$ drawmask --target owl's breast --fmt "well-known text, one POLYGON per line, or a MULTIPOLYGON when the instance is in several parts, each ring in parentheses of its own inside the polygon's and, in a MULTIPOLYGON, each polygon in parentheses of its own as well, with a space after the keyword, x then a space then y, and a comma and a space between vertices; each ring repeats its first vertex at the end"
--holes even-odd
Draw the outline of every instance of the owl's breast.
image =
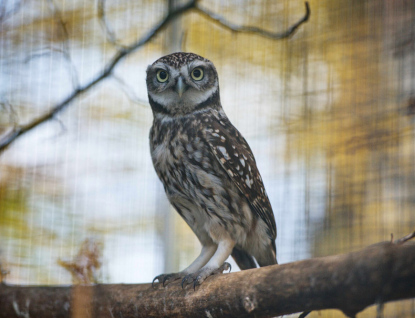
POLYGON ((165 186, 166 192, 191 187, 192 180, 189 179, 189 174, 192 169, 192 165, 199 165, 204 161, 206 156, 201 138, 199 137, 196 129, 182 123, 169 123, 159 124, 155 123, 152 128, 150 134, 150 145, 151 155, 154 167, 159 177, 165 186))

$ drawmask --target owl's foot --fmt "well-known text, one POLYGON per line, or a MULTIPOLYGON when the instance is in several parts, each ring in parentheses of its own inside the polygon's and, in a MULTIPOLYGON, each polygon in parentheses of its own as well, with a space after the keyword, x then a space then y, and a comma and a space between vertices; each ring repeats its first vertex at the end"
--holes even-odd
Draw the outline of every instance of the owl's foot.
POLYGON ((183 279, 182 282, 182 288, 186 288, 185 287, 193 282, 193 287, 195 290, 196 286, 198 286, 202 284, 206 278, 212 275, 218 274, 222 274, 224 270, 229 270, 230 273, 231 269, 231 265, 229 263, 225 262, 223 265, 218 268, 204 267, 198 271, 194 273, 186 275, 183 279))
POLYGON ((183 278, 185 275, 184 273, 178 272, 180 273, 161 274, 157 276, 153 279, 152 286, 153 287, 156 280, 160 283, 162 283, 163 287, 167 286, 170 283, 176 280, 183 278))

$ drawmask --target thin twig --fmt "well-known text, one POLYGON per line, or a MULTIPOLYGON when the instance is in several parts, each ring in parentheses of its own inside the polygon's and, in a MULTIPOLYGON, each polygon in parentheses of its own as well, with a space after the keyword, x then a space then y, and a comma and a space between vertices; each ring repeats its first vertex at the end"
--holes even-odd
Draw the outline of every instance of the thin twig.
POLYGON ((0 101, 0 105, 5 111, 9 112, 9 119, 10 121, 13 125, 15 128, 17 125, 18 119, 18 115, 14 108, 13 107, 6 98, 2 97, 0 101))
POLYGON ((0 140, 0 152, 7 148, 8 146, 18 138, 27 132, 45 122, 53 118, 57 114, 64 109, 76 98, 87 91, 101 81, 111 75, 114 68, 119 62, 129 54, 135 51, 142 46, 150 41, 154 37, 173 19, 195 6, 197 0, 191 0, 186 4, 177 8, 169 14, 153 27, 149 32, 136 42, 129 46, 118 51, 115 55, 104 68, 93 80, 86 84, 77 88, 65 99, 47 112, 46 113, 25 125, 21 125, 13 129, 0 140))
MULTIPOLYGON (((75 90, 64 100, 50 109, 49 111, 25 125, 21 125, 16 127, 3 136, 0 140, 0 153, 5 150, 8 146, 18 138, 27 132, 45 122, 53 118, 75 99, 82 94, 86 92, 104 79, 112 75, 112 72, 116 65, 127 56, 150 41, 173 19, 191 9, 195 9, 196 11, 209 18, 216 23, 232 31, 236 32, 255 33, 268 38, 277 39, 289 38, 297 29, 300 25, 308 20, 310 15, 310 10, 308 2, 305 2, 306 10, 305 16, 285 31, 281 33, 274 33, 256 27, 248 26, 237 26, 227 21, 222 17, 213 13, 208 10, 197 5, 197 0, 190 0, 189 2, 172 11, 151 29, 140 39, 134 43, 128 46, 122 46, 99 74, 91 81, 83 86, 77 85, 75 90)), ((112 42, 116 43, 115 35, 109 26, 105 19, 104 0, 100 0, 98 5, 101 6, 99 16, 102 21, 103 25, 106 29, 107 35, 112 42)), ((59 17, 63 31, 67 33, 67 31, 61 17, 59 17)), ((70 61, 70 55, 68 61, 70 61)))
POLYGON ((7 10, 6 5, 7 7, 7 1, 5 1, 1 4, 0 13, 0 24, 4 22, 4 21, 12 16, 19 11, 23 4, 24 0, 20 0, 22 1, 16 1, 13 6, 10 10, 7 10))
POLYGON ((61 51, 66 61, 72 81, 73 88, 78 88, 80 84, 79 82, 79 78, 77 70, 72 60, 70 52, 69 43, 68 45, 69 37, 69 33, 66 27, 66 23, 63 20, 61 12, 56 4, 53 0, 48 0, 50 7, 56 18, 59 25, 64 38, 62 42, 62 49, 61 51))
POLYGON ((412 239, 413 238, 415 238, 415 231, 401 238, 394 241, 394 243, 399 245, 403 244, 408 241, 412 239))
POLYGON ((106 38, 108 42, 112 44, 119 49, 126 48, 126 46, 119 43, 117 39, 114 31, 111 27, 106 17, 105 4, 105 0, 98 0, 97 3, 97 8, 99 21, 103 29, 104 29, 106 38))
POLYGON ((305 2, 306 12, 303 18, 287 29, 286 31, 278 33, 271 32, 254 26, 242 26, 236 25, 226 20, 221 16, 199 5, 196 5, 195 10, 211 20, 217 24, 233 32, 253 33, 269 38, 274 39, 279 39, 288 38, 293 35, 300 25, 304 23, 309 20, 310 14, 310 10, 308 2, 305 2))
POLYGON ((148 105, 148 101, 138 98, 131 87, 122 79, 115 75, 112 75, 111 79, 115 80, 118 85, 119 85, 121 89, 125 94, 128 99, 133 103, 141 106, 148 105))

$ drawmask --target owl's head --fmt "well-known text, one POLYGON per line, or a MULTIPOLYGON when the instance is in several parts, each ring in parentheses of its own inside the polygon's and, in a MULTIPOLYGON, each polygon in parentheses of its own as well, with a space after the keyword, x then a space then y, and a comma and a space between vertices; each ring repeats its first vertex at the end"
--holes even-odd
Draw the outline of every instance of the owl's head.
POLYGON ((191 53, 178 52, 160 58, 147 68, 147 77, 146 79, 149 101, 155 115, 157 114, 171 116, 181 116, 192 113, 195 111, 207 108, 220 108, 219 85, 217 72, 212 62, 198 55, 191 53))

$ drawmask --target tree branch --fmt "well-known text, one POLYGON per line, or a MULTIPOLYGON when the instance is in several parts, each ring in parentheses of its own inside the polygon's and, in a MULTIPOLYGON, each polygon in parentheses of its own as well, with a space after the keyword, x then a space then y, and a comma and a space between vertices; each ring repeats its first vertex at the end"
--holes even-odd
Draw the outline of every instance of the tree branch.
POLYGON ((0 317, 30 316, 31 318, 68 317, 75 311, 82 317, 229 317, 270 317, 298 312, 338 308, 351 318, 368 306, 376 304, 381 306, 385 302, 415 297, 415 243, 395 242, 384 242, 372 245, 359 251, 341 255, 317 258, 287 264, 271 266, 234 273, 215 276, 208 279, 195 291, 190 287, 183 290, 180 285, 180 281, 174 282, 164 288, 159 285, 152 289, 151 284, 131 285, 104 285, 61 287, 25 287, 0 285, 0 317), (76 307, 79 299, 83 300, 83 305, 76 307))
POLYGON ((8 10, 7 11, 7 7, 8 1, 4 1, 0 2, 0 24, 4 22, 5 22, 5 20, 9 18, 19 11, 22 6, 24 0, 19 0, 21 1, 15 1, 12 8, 8 10))
POLYGON ((13 142, 18 138, 29 131, 43 123, 51 119, 60 112, 76 98, 84 93, 110 75, 117 64, 128 55, 147 43, 154 37, 173 19, 179 15, 194 7, 196 3, 196 0, 191 0, 186 4, 171 12, 150 30, 149 32, 136 42, 129 46, 118 51, 115 55, 104 68, 102 72, 96 76, 93 80, 86 84, 77 88, 63 101, 41 116, 32 121, 27 124, 16 127, 2 138, 0 141, 0 153, 8 147, 13 142))
POLYGON ((66 24, 63 20, 62 15, 60 10, 54 1, 55 0, 48 0, 51 11, 53 12, 57 20, 57 22, 60 27, 61 33, 61 37, 65 39, 62 42, 62 47, 61 52, 67 63, 69 73, 71 77, 73 87, 75 88, 79 87, 79 77, 78 72, 74 64, 73 64, 68 43, 69 39, 69 33, 67 29, 66 24))
POLYGON ((104 30, 107 41, 119 49, 125 48, 125 46, 119 43, 116 37, 115 33, 109 24, 107 18, 106 19, 105 3, 106 5, 105 0, 98 0, 97 5, 98 17, 101 25, 104 30))
POLYGON ((276 33, 272 32, 253 26, 239 26, 232 23, 226 20, 222 17, 203 7, 198 4, 196 5, 195 10, 203 15, 215 23, 233 32, 250 33, 254 33, 264 37, 270 38, 275 40, 278 39, 288 38, 293 35, 300 25, 304 23, 309 20, 310 14, 310 10, 308 2, 305 2, 306 12, 303 18, 302 18, 297 22, 293 25, 289 27, 286 31, 280 33, 276 33))
POLYGON ((104 79, 110 76, 116 65, 128 55, 132 53, 147 43, 153 38, 173 19, 191 9, 195 9, 198 12, 209 18, 216 23, 230 30, 237 32, 241 32, 256 33, 269 38, 276 39, 289 38, 301 24, 307 21, 310 15, 310 11, 308 3, 306 1, 306 13, 304 17, 283 33, 274 33, 251 26, 239 26, 232 24, 221 17, 197 5, 197 0, 192 0, 172 11, 140 39, 134 43, 128 46, 120 47, 111 28, 108 25, 105 18, 104 0, 98 0, 98 16, 106 30, 107 38, 111 43, 118 46, 119 49, 115 55, 107 64, 102 71, 93 80, 86 84, 77 88, 64 100, 39 117, 24 125, 15 126, 12 130, 5 134, 0 140, 0 154, 13 142, 21 136, 45 122, 52 119, 75 99, 82 94, 86 92, 104 79))

